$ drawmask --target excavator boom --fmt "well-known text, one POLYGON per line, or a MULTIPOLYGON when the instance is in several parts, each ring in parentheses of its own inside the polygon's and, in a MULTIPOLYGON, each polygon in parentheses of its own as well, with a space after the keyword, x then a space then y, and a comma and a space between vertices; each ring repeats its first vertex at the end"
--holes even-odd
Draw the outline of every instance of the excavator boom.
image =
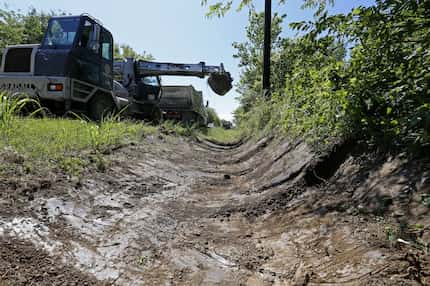
MULTIPOLYGON (((189 76, 203 78, 208 76, 208 83, 212 90, 219 95, 224 95, 232 89, 232 82, 233 80, 229 72, 225 71, 223 64, 219 66, 210 66, 202 62, 195 64, 171 63, 146 61, 140 60, 135 62, 132 58, 124 61, 115 62, 114 67, 115 73, 124 75, 127 74, 126 70, 130 71, 130 68, 126 68, 126 66, 133 62, 134 64, 134 77, 157 76, 189 76)), ((126 77, 132 76, 130 75, 126 77)))
POLYGON ((203 78, 209 75, 208 83, 212 90, 219 95, 224 95, 232 89, 232 82, 233 80, 230 73, 226 72, 222 63, 218 66, 211 66, 207 65, 203 62, 196 64, 167 63, 144 61, 138 61, 137 66, 138 72, 142 75, 157 75, 186 76, 191 76, 203 78))
POLYGON ((141 75, 162 75, 185 76, 192 76, 204 78, 204 77, 213 73, 225 73, 224 67, 222 63, 220 66, 208 66, 203 62, 196 64, 169 63, 154 62, 145 61, 138 61, 138 70, 141 75))

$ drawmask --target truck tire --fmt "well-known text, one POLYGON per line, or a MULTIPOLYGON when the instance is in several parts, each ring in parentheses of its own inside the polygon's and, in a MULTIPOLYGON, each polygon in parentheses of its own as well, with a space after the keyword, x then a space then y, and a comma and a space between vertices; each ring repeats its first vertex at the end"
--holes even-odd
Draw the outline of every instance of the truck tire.
POLYGON ((88 114, 91 119, 95 121, 100 121, 114 114, 116 108, 114 103, 112 99, 109 95, 105 94, 97 94, 91 99, 88 113, 90 114, 88 114))

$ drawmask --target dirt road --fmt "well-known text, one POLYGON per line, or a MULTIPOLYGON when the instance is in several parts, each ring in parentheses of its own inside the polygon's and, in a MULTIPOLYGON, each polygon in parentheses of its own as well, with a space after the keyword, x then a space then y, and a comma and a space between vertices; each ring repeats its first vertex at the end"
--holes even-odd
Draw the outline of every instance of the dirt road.
POLYGON ((1 183, 0 206, 0 285, 321 285, 430 285, 430 260, 428 256, 430 237, 429 207, 425 200, 430 184, 428 164, 421 162, 409 163, 398 158, 377 159, 371 154, 358 152, 352 144, 344 144, 327 157, 318 159, 304 143, 265 138, 232 146, 221 146, 202 141, 198 142, 171 136, 147 137, 141 144, 125 147, 108 155, 110 163, 105 172, 88 171, 79 178, 70 178, 58 171, 42 179, 33 175, 4 178, 1 183))

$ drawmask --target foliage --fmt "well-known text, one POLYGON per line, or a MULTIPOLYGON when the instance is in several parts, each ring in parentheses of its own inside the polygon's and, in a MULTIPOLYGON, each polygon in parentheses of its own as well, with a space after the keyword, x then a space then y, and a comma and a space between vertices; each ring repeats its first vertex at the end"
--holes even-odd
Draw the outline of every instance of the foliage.
POLYGON ((332 37, 315 42, 309 41, 306 37, 293 41, 286 41, 280 56, 287 64, 288 68, 285 73, 285 83, 280 92, 274 87, 272 104, 276 107, 281 107, 276 120, 281 128, 294 136, 305 135, 312 141, 328 142, 330 138, 341 136, 346 122, 346 110, 348 106, 346 90, 337 82, 336 75, 344 71, 345 65, 342 60, 344 50, 332 37))
MULTIPOLYGON (((8 45, 25 44, 34 44, 41 43, 50 17, 61 15, 68 15, 63 11, 54 11, 46 12, 37 10, 33 8, 24 13, 11 10, 6 7, 0 10, 0 48, 3 48, 8 45)), ((114 49, 114 58, 121 59, 131 57, 144 60, 153 60, 154 58, 151 54, 146 52, 140 53, 136 52, 130 45, 124 44, 115 44, 114 49)))
MULTIPOLYGON (((248 113, 236 113, 236 126, 243 131, 245 136, 258 136, 262 134, 267 134, 273 132, 271 131, 279 128, 279 124, 276 122, 276 118, 275 113, 277 109, 273 102, 266 100, 260 96, 256 98, 256 101, 248 113)), ((274 131, 277 132, 278 130, 274 131)))
MULTIPOLYGON (((249 131, 270 129, 288 133, 294 136, 305 136, 313 142, 327 144, 333 137, 351 137, 387 148, 421 147, 430 145, 430 97, 429 91, 430 41, 428 31, 430 27, 430 10, 427 1, 412 1, 379 0, 371 7, 358 7, 347 14, 329 15, 327 11, 319 10, 314 21, 293 23, 289 26, 301 33, 295 38, 275 39, 272 61, 272 87, 273 95, 270 101, 261 98, 261 44, 263 19, 261 15, 250 13, 250 21, 247 30, 248 41, 241 44, 234 44, 237 49, 243 70, 239 86, 241 106, 235 112, 237 123, 249 131)), ((274 21, 274 34, 278 33, 278 22, 274 21)))
MULTIPOLYGON (((232 9, 233 5, 236 1, 232 0, 211 1, 205 0, 201 0, 201 5, 208 6, 209 9, 206 16, 210 17, 214 16, 221 17, 225 16, 226 13, 232 9)), ((303 0, 302 8, 317 8, 318 13, 322 11, 326 8, 327 4, 333 4, 335 0, 303 0)), ((238 0, 237 6, 236 10, 239 11, 246 7, 253 7, 254 1, 252 0, 238 0)), ((288 0, 278 0, 278 4, 285 4, 288 0)))
POLYGON ((111 147, 119 145, 121 142, 123 137, 127 135, 127 129, 121 129, 115 130, 116 126, 120 119, 119 115, 111 115, 107 117, 103 117, 101 121, 91 125, 87 128, 92 149, 96 154, 103 153, 111 147))
POLYGON ((132 58, 140 60, 154 60, 155 58, 149 53, 145 52, 144 50, 142 54, 140 54, 134 50, 131 46, 124 44, 118 45, 120 44, 115 44, 114 47, 114 57, 115 59, 119 59, 132 58))
POLYGON ((162 123, 158 128, 160 132, 161 133, 168 135, 184 136, 189 137, 195 137, 197 130, 198 132, 199 126, 195 124, 191 125, 186 125, 176 121, 167 120, 162 122, 162 123))
POLYGON ((430 9, 428 1, 378 1, 375 7, 357 9, 350 14, 349 18, 357 17, 353 21, 349 32, 358 43, 353 49, 348 74, 350 85, 348 86, 354 119, 359 127, 374 138, 379 138, 386 144, 393 143, 397 145, 406 143, 423 145, 430 144, 430 95, 429 91, 430 83, 430 38, 428 32, 430 28, 430 9))
POLYGON ((55 11, 47 12, 39 11, 34 8, 25 13, 13 11, 6 8, 0 9, 0 48, 3 48, 8 45, 23 44, 34 44, 41 43, 49 18, 55 15, 64 15, 65 13, 61 11, 53 12, 55 11))
POLYGON ((430 63, 429 45, 430 11, 427 1, 412 1, 378 0, 373 7, 358 7, 346 15, 339 15, 329 16, 325 13, 321 15, 313 25, 302 25, 308 32, 308 36, 328 33, 339 38, 344 38, 348 42, 353 44, 351 51, 351 58, 347 61, 348 67, 344 73, 340 75, 348 95, 349 113, 353 122, 352 126, 360 137, 383 146, 399 147, 409 145, 428 146, 430 142, 430 96, 428 92, 430 74, 428 70, 430 63))
POLYGON ((261 97, 261 85, 263 36, 264 14, 251 11, 249 25, 247 29, 247 42, 243 44, 235 44, 243 69, 242 75, 239 85, 241 107, 235 111, 235 117, 241 127, 252 133, 258 130, 270 131, 274 129, 295 136, 306 135, 313 141, 319 140, 324 142, 327 138, 339 135, 344 122, 346 103, 346 92, 335 81, 333 77, 336 72, 342 72, 344 68, 343 59, 346 53, 343 47, 334 37, 328 37, 317 41, 304 37, 296 39, 283 39, 279 37, 283 18, 275 15, 273 29, 272 85, 273 95, 270 103, 261 97))
POLYGON ((219 127, 221 126, 221 121, 217 113, 214 108, 208 107, 207 108, 208 120, 208 124, 211 124, 211 122, 214 126, 219 127))
POLYGON ((200 135, 204 138, 209 140, 213 142, 216 142, 222 144, 233 144, 237 143, 242 139, 244 135, 243 130, 237 128, 231 129, 226 130, 226 129, 219 127, 215 127, 213 128, 209 128, 206 130, 202 131, 200 135))
MULTIPOLYGON (((92 162, 99 164, 101 160, 97 159, 101 153, 105 153, 107 150, 128 142, 141 140, 143 134, 152 134, 156 132, 155 128, 141 124, 134 123, 126 121, 118 122, 114 120, 106 119, 101 125, 91 122, 81 120, 59 119, 41 118, 39 119, 14 117, 11 128, 13 130, 8 137, 0 137, 0 149, 11 149, 22 155, 33 165, 37 167, 49 168, 58 166, 66 171, 74 173, 83 166, 87 165, 92 162)), ((4 129, 0 125, 0 134, 4 129)))
POLYGON ((40 106, 38 102, 32 99, 19 97, 18 94, 14 96, 3 92, 0 95, 0 134, 7 140, 13 129, 13 124, 15 119, 18 114, 24 110, 26 106, 32 104, 38 107, 32 114, 36 113, 40 111, 40 106))
MULTIPOLYGON (((241 95, 242 96, 238 98, 240 103, 241 109, 237 112, 241 112, 245 113, 249 111, 259 94, 261 89, 261 76, 263 69, 263 63, 262 62, 263 56, 264 34, 261 32, 264 31, 264 13, 257 13, 254 9, 250 9, 249 14, 249 24, 246 30, 247 41, 243 43, 233 43, 233 47, 238 51, 233 57, 240 59, 239 66, 242 70, 242 74, 238 86, 238 90, 241 95)), ((284 17, 275 13, 273 17, 272 32, 272 46, 274 53, 280 50, 283 41, 280 37, 282 30, 281 25, 283 21, 284 17)), ((277 71, 281 70, 274 68, 271 76, 276 77, 282 76, 277 71)), ((277 62, 276 58, 272 58, 272 65, 276 66, 277 62)))

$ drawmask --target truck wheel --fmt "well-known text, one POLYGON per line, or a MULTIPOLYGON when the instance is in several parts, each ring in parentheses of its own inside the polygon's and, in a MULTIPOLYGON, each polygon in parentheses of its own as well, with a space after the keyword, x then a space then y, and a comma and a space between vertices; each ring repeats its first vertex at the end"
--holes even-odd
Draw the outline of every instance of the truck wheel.
POLYGON ((92 99, 90 103, 89 110, 89 115, 92 120, 99 121, 110 116, 114 114, 115 110, 115 105, 111 98, 106 94, 96 94, 92 99))

